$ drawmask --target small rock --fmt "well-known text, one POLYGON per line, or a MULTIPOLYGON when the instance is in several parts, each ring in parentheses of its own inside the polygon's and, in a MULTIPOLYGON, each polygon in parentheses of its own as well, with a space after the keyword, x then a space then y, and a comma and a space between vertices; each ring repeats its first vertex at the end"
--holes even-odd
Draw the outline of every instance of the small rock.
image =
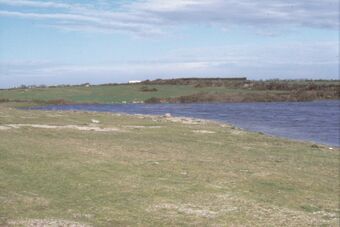
POLYGON ((167 113, 163 116, 169 118, 173 116, 169 113, 167 113))

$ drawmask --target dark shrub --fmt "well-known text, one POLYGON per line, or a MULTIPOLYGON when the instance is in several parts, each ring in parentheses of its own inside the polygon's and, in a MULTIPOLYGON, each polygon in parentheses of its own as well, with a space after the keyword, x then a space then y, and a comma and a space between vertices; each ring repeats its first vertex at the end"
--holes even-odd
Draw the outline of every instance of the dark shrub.
POLYGON ((145 92, 156 92, 159 90, 156 88, 150 88, 146 86, 142 86, 140 89, 140 91, 145 92))
POLYGON ((11 100, 7 99, 0 99, 0 103, 9 102, 11 100))

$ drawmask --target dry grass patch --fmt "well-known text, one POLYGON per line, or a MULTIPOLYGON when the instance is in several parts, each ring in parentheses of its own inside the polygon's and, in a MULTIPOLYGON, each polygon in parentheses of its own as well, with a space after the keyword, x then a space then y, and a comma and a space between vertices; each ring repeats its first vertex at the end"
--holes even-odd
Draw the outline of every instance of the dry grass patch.
POLYGON ((24 127, 28 127, 42 129, 71 129, 83 131, 87 131, 104 132, 122 132, 124 131, 118 128, 103 128, 95 126, 88 126, 68 125, 62 125, 64 126, 56 125, 36 124, 9 124, 1 127, 4 127, 18 129, 24 127))
POLYGON ((12 220, 8 221, 8 225, 11 226, 16 226, 35 227, 66 227, 64 226, 71 227, 89 227, 92 225, 89 225, 72 221, 59 219, 26 219, 24 220, 12 220))
POLYGON ((215 131, 203 130, 193 130, 194 133, 205 134, 215 134, 216 132, 215 131))

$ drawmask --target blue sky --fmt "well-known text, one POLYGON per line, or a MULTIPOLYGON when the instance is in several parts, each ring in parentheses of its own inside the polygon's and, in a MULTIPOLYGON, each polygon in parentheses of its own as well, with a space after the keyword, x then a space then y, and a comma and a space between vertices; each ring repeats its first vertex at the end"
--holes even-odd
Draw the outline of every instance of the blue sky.
POLYGON ((259 1, 247 0, 134 0, 47 0, 0 0, 0 88, 17 86, 23 84, 65 84, 123 82, 130 80, 180 77, 191 76, 246 76, 251 79, 271 79, 275 78, 288 79, 338 79, 339 75, 338 65, 339 57, 339 0, 263 0, 259 1))

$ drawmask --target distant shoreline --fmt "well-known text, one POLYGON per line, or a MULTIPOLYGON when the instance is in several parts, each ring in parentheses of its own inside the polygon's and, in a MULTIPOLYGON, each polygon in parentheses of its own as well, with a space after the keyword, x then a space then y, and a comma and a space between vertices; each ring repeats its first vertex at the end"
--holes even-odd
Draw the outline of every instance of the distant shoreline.
POLYGON ((287 81, 281 80, 259 81, 252 81, 244 79, 230 80, 218 78, 211 79, 203 78, 186 78, 182 79, 143 81, 139 83, 129 84, 117 84, 95 85, 86 84, 75 86, 66 85, 49 87, 45 86, 25 86, 15 89, 0 90, 0 102, 29 102, 40 105, 75 104, 94 104, 99 103, 103 104, 118 103, 221 103, 267 102, 297 101, 334 100, 340 99, 340 81, 311 81, 307 80, 287 81))

